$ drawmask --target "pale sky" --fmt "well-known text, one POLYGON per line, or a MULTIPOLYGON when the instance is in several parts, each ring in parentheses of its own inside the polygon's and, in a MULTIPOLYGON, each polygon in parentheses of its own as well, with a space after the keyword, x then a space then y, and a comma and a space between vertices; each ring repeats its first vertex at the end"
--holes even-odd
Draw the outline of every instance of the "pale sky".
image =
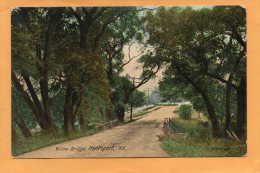
MULTIPOLYGON (((142 72, 142 69, 140 68, 140 64, 138 61, 139 56, 134 59, 128 64, 124 67, 124 71, 122 73, 123 77, 124 76, 127 74, 132 77, 136 77, 139 78, 142 72)), ((157 74, 155 79, 152 79, 150 80, 145 84, 140 87, 139 90, 144 91, 148 89, 150 90, 154 90, 158 85, 159 80, 162 78, 162 71, 159 71, 157 74)), ((141 53, 138 51, 140 48, 141 47, 136 44, 131 47, 131 49, 130 56, 132 57, 137 55, 141 53)), ((125 55, 125 60, 128 60, 128 47, 124 47, 123 51, 125 55)))
MULTIPOLYGON (((124 76, 127 74, 128 74, 132 77, 140 77, 142 70, 139 68, 137 68, 141 65, 138 63, 138 59, 140 56, 131 61, 130 63, 125 66, 124 70, 121 75, 124 76)), ((160 70, 157 74, 155 79, 152 79, 150 80, 145 84, 139 88, 139 90, 144 91, 148 89, 152 90, 158 87, 158 83, 162 78, 162 70, 160 70)), ((138 44, 136 44, 132 46, 131 51, 131 57, 135 56, 139 54, 138 50, 140 49, 140 45, 139 47, 138 44)), ((125 55, 125 60, 128 60, 128 47, 124 47, 123 51, 125 55)), ((207 8, 212 8, 212 6, 192 6, 192 8, 196 9, 207 8)), ((187 7, 185 6, 184 6, 182 7, 187 7)), ((149 8, 154 8, 152 7, 151 7, 149 8)))

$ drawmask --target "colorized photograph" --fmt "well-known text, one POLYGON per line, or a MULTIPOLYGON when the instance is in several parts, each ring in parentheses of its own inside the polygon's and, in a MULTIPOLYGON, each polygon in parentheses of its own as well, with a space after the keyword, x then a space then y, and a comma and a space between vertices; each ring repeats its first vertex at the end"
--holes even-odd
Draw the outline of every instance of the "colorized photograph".
POLYGON ((144 7, 17 7, 11 10, 11 99, 12 119, 11 123, 12 133, 12 157, 16 159, 31 158, 136 158, 205 157, 243 157, 247 155, 247 86, 246 63, 247 59, 246 8, 242 6, 176 6, 168 7, 146 6, 144 7))

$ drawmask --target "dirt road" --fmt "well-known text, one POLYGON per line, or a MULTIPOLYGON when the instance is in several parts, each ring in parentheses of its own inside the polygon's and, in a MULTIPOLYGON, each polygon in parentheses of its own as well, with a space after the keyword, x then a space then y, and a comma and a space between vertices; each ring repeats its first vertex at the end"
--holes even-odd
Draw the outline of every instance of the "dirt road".
POLYGON ((160 143, 155 135, 162 133, 161 128, 164 118, 170 118, 175 116, 173 112, 176 108, 176 106, 164 106, 159 109, 149 113, 149 114, 131 123, 115 127, 111 129, 103 131, 93 135, 54 145, 40 149, 38 150, 23 154, 15 158, 82 158, 91 157, 89 158, 98 157, 167 157, 167 154, 160 148, 160 143))

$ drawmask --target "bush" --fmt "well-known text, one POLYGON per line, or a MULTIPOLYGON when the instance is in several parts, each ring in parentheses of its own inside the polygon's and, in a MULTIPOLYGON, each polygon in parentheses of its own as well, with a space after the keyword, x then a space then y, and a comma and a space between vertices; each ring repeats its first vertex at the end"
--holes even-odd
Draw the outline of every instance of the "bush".
POLYGON ((245 141, 241 141, 229 140, 225 138, 221 138, 217 139, 211 137, 211 129, 210 124, 206 125, 207 122, 203 122, 197 119, 192 119, 187 121, 180 118, 174 118, 170 123, 170 128, 174 131, 178 133, 184 133, 188 135, 177 135, 173 137, 165 136, 167 137, 162 138, 161 143, 162 147, 170 156, 175 157, 221 157, 240 157, 245 155, 247 151, 247 147, 245 141))
POLYGON ((179 109, 179 114, 180 118, 187 120, 191 119, 191 114, 192 114, 191 110, 191 106, 189 105, 181 105, 179 109))

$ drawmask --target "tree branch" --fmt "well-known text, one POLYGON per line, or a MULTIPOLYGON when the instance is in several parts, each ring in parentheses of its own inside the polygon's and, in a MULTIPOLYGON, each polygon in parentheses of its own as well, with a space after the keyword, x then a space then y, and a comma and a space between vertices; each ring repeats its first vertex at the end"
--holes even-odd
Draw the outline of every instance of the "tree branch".
POLYGON ((158 64, 155 66, 157 67, 155 71, 152 70, 156 67, 154 67, 151 69, 149 70, 154 72, 152 72, 141 80, 141 82, 140 82, 135 86, 132 88, 132 91, 136 90, 138 88, 149 81, 151 78, 152 77, 160 70, 160 65, 158 64))
POLYGON ((205 75, 213 78, 221 82, 226 84, 230 84, 233 88, 237 90, 238 88, 238 86, 233 83, 229 83, 229 81, 224 79, 219 76, 206 72, 205 74, 204 72, 205 75))
POLYGON ((21 74, 24 79, 29 91, 33 101, 34 101, 35 104, 37 108, 41 113, 43 112, 41 104, 37 95, 32 84, 29 76, 26 70, 24 68, 21 72, 21 74))
POLYGON ((132 57, 131 56, 131 52, 130 54, 131 50, 131 46, 136 42, 133 42, 129 45, 128 50, 128 60, 124 62, 123 63, 119 68, 117 71, 117 75, 119 75, 119 74, 126 65, 128 64, 134 59, 138 57, 144 53, 146 49, 146 46, 144 46, 140 53, 132 57))

